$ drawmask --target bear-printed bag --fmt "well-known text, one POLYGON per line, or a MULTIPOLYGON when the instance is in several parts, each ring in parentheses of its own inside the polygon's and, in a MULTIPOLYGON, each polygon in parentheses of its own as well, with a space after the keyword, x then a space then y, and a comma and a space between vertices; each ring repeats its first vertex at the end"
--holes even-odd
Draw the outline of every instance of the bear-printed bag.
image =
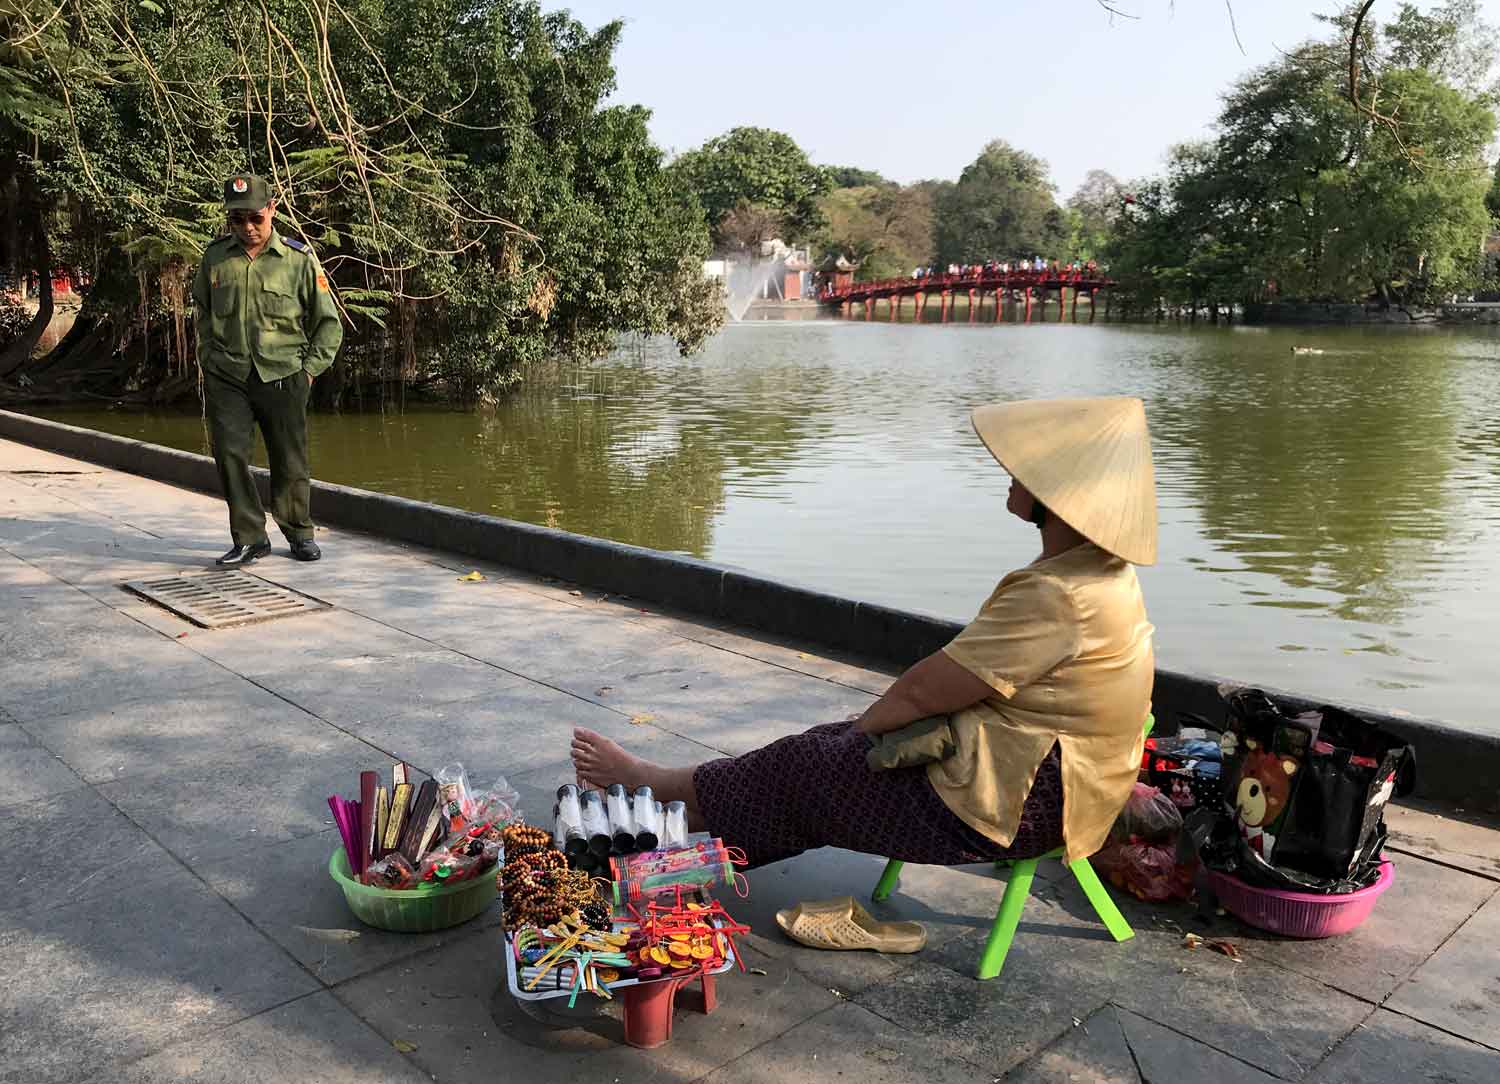
POLYGON ((1228 718, 1222 742, 1224 765, 1224 818, 1204 856, 1206 860, 1247 880, 1294 891, 1348 892, 1374 882, 1386 833, 1382 813, 1392 794, 1409 794, 1415 783, 1414 755, 1405 741, 1360 718, 1331 705, 1294 715, 1258 689, 1225 690, 1228 718))
POLYGON ((1250 699, 1250 710, 1234 710, 1239 704, 1231 699, 1231 716, 1221 740, 1225 782, 1224 797, 1232 809, 1235 827, 1247 851, 1273 864, 1279 839, 1288 818, 1300 782, 1304 761, 1312 743, 1312 730, 1304 724, 1287 721, 1280 713, 1250 699))

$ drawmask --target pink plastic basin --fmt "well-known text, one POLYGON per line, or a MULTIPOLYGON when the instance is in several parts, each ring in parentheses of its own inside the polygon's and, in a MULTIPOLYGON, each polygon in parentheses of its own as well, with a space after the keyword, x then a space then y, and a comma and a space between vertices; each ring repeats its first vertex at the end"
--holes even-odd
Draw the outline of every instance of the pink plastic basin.
POLYGON ((1366 888, 1345 895, 1324 895, 1277 890, 1250 885, 1230 875, 1214 870, 1207 871, 1221 905, 1250 926, 1290 937, 1309 939, 1324 938, 1349 932, 1359 926, 1370 914, 1379 898, 1394 882, 1394 866, 1388 861, 1383 861, 1376 881, 1366 888))

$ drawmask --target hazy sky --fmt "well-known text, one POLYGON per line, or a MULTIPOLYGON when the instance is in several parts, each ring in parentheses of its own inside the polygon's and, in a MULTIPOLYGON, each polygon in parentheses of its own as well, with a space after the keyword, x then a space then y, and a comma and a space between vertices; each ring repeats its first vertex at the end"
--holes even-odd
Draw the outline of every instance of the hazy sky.
MULTIPOLYGON (((1204 134, 1219 106, 1219 94, 1234 77, 1321 30, 1311 12, 1335 9, 1338 0, 1234 0, 1242 56, 1221 0, 1113 0, 1114 7, 1140 15, 1138 19, 1111 18, 1092 0, 894 0, 728 3, 700 0, 544 0, 544 7, 564 6, 591 28, 620 16, 627 25, 617 57, 618 102, 643 103, 653 111, 652 132, 660 145, 677 153, 737 125, 753 125, 787 131, 818 163, 870 167, 897 181, 956 177, 988 140, 999 137, 1048 161, 1062 198, 1070 194, 1090 168, 1104 168, 1125 180, 1157 171, 1170 144, 1204 134)), ((1390 18, 1399 0, 1380 0, 1374 11, 1390 18)), ((1487 0, 1488 19, 1500 22, 1500 0, 1487 0)))

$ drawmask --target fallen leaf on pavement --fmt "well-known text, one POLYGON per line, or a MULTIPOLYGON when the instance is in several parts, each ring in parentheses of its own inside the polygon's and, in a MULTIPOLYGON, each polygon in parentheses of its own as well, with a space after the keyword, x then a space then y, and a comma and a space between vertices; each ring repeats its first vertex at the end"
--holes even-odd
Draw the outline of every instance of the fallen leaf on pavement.
POLYGON ((1228 941, 1211 938, 1206 938, 1196 934, 1190 933, 1184 935, 1183 945, 1190 950, 1195 950, 1201 946, 1226 956, 1236 962, 1241 962, 1243 958, 1236 946, 1228 941))
POLYGON ((465 575, 457 577, 458 582, 477 582, 484 581, 486 577, 481 573, 477 571, 472 571, 465 575))
POLYGON ((596 696, 603 696, 613 691, 613 687, 605 685, 596 690, 596 696))
POLYGON ((631 716, 629 720, 631 725, 644 725, 654 721, 654 715, 650 713, 636 713, 631 716))
POLYGON ((418 1050, 418 1045, 409 1041, 401 1039, 393 1040, 392 1046, 398 1051, 404 1053, 410 1053, 418 1050))
POLYGON ((1231 942, 1215 939, 1208 942, 1208 947, 1213 950, 1222 954, 1236 962, 1241 962, 1243 958, 1236 946, 1231 942))

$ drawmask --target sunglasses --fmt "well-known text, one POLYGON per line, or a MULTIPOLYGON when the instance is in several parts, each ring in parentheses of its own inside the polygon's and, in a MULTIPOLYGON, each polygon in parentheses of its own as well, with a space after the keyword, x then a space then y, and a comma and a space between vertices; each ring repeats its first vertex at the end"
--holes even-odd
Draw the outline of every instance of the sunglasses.
POLYGON ((255 213, 239 212, 233 212, 228 215, 229 222, 233 225, 242 225, 249 224, 260 225, 265 219, 265 211, 255 213))

